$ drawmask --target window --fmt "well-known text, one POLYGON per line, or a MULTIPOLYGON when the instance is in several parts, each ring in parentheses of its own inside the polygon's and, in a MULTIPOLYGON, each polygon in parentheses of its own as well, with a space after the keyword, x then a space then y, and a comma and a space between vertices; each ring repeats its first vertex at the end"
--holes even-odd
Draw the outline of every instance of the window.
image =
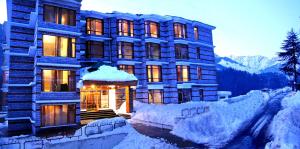
POLYGON ((177 67, 177 81, 182 82, 188 82, 189 80, 189 66, 185 66, 179 65, 177 67))
POLYGON ((202 78, 202 68, 201 67, 197 67, 197 74, 198 80, 201 80, 202 78))
POLYGON ((133 43, 123 42, 119 42, 118 45, 118 58, 131 59, 133 59, 133 43))
POLYGON ((201 59, 201 53, 200 48, 196 48, 197 59, 201 59))
POLYGON ((119 69, 124 71, 130 74, 134 74, 134 66, 132 65, 119 65, 119 69))
POLYGON ((153 37, 158 38, 160 36, 159 31, 159 24, 156 22, 146 21, 145 24, 145 36, 148 37, 153 37))
POLYGON ((184 24, 178 23, 174 23, 174 37, 177 38, 187 38, 186 27, 186 25, 184 24))
POLYGON ((119 26, 118 31, 120 36, 129 36, 133 37, 134 35, 134 31, 133 27, 134 29, 133 21, 125 20, 118 20, 118 28, 119 26))
POLYGON ((49 22, 59 24, 73 26, 77 25, 76 24, 76 11, 68 9, 58 7, 47 5, 45 5, 44 8, 44 20, 45 22, 49 22))
POLYGON ((97 19, 89 18, 85 21, 87 22, 86 24, 86 28, 87 34, 99 35, 103 35, 103 20, 97 19))
POLYGON ((162 82, 161 70, 161 66, 149 65, 148 64, 147 69, 148 82, 162 82))
POLYGON ((42 91, 45 92, 62 92, 75 91, 76 83, 76 75, 75 71, 59 70, 42 70, 42 91))
POLYGON ((159 59, 161 58, 161 54, 160 45, 155 43, 146 43, 147 54, 147 58, 152 59, 159 59))
POLYGON ((200 101, 203 101, 204 99, 204 90, 202 89, 200 89, 199 92, 200 101))
POLYGON ((73 38, 60 37, 56 36, 47 35, 43 35, 43 56, 49 56, 66 57, 70 57, 74 58, 75 56, 75 39, 73 38))
POLYGON ((199 40, 198 27, 194 27, 194 38, 195 40, 199 40))
POLYGON ((86 58, 103 58, 104 56, 104 43, 102 42, 92 41, 88 41, 87 43, 86 58))
POLYGON ((69 105, 66 104, 62 105, 51 105, 41 106, 41 125, 42 127, 49 126, 58 126, 70 124, 75 124, 76 112, 76 106, 75 104, 71 104, 69 105))
POLYGON ((188 47, 187 45, 179 44, 175 44, 175 53, 176 59, 187 59, 189 58, 189 54, 188 47))
POLYGON ((179 103, 183 103, 191 101, 191 89, 178 89, 178 101, 179 103))
POLYGON ((149 90, 148 93, 148 103, 158 104, 162 104, 164 103, 163 100, 163 90, 158 90, 154 89, 156 90, 149 90))

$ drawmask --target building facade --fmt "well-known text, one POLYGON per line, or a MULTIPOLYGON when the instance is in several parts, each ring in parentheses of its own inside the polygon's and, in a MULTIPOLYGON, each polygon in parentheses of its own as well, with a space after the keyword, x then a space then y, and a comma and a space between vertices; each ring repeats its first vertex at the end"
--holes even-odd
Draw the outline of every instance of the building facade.
POLYGON ((9 132, 30 132, 35 133, 43 129, 66 126, 76 126, 81 123, 81 113, 110 108, 110 101, 113 96, 117 101, 112 109, 120 108, 122 101, 129 100, 128 105, 132 112, 132 100, 157 104, 182 103, 189 101, 212 101, 217 100, 217 86, 212 31, 215 27, 199 22, 173 16, 139 15, 115 12, 111 13, 103 13, 92 11, 81 11, 81 0, 63 0, 59 1, 49 0, 7 0, 8 18, 6 25, 6 44, 3 45, 5 57, 3 65, 4 82, 2 90, 7 101, 9 132), (75 86, 81 79, 82 68, 100 65, 113 66, 130 74, 134 74, 138 80, 137 84, 129 84, 117 82, 110 83, 104 82, 95 88, 93 81, 88 81, 86 86, 81 87, 75 86), (94 90, 86 93, 87 88, 94 90))

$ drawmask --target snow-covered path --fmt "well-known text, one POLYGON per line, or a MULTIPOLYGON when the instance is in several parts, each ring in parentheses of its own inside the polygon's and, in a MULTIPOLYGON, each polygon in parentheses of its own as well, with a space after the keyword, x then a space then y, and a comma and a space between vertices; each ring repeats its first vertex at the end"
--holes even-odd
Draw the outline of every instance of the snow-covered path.
POLYGON ((162 138, 167 141, 167 142, 175 145, 180 148, 198 148, 196 149, 207 148, 203 145, 202 145, 195 143, 191 141, 185 140, 181 138, 170 133, 171 130, 167 129, 150 126, 146 126, 145 124, 137 123, 132 123, 132 126, 140 133, 147 136, 154 138, 162 138))
POLYGON ((245 147, 250 149, 253 148, 264 148, 265 145, 268 141, 265 137, 267 129, 273 118, 278 112, 281 108, 281 102, 284 97, 290 92, 288 91, 285 91, 277 93, 271 95, 270 99, 266 105, 262 110, 261 114, 257 115, 252 121, 248 128, 247 126, 244 131, 243 131, 238 135, 229 143, 227 144, 225 148, 232 148, 233 146, 238 147, 245 147))

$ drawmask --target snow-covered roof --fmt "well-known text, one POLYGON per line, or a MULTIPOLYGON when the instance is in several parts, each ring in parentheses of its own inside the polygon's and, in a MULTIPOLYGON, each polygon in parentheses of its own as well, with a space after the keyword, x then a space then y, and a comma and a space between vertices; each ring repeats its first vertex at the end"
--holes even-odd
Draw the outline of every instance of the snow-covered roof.
POLYGON ((82 78, 80 78, 84 81, 99 81, 114 82, 137 81, 138 79, 133 75, 121 70, 119 70, 115 67, 104 65, 103 65, 99 67, 98 70, 92 72, 88 72, 87 68, 84 68, 84 69, 81 74, 82 78))

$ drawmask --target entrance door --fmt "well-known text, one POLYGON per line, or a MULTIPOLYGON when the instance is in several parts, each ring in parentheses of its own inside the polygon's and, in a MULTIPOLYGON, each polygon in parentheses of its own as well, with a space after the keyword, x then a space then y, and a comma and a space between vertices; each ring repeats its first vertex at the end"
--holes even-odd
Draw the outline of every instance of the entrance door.
POLYGON ((98 92, 91 92, 87 94, 86 95, 86 99, 87 111, 97 111, 98 109, 98 102, 100 98, 100 93, 98 92))
POLYGON ((100 108, 109 108, 109 90, 102 90, 100 91, 101 95, 100 104, 100 108))

